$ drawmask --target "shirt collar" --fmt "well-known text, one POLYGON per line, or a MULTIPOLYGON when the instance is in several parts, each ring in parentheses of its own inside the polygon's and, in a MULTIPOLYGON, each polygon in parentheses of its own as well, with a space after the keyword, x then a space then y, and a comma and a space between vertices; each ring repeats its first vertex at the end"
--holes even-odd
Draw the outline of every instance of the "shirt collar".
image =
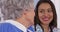
POLYGON ((21 30, 25 32, 26 32, 27 28, 25 26, 18 22, 13 20, 6 20, 6 22, 11 24, 15 26, 21 30))

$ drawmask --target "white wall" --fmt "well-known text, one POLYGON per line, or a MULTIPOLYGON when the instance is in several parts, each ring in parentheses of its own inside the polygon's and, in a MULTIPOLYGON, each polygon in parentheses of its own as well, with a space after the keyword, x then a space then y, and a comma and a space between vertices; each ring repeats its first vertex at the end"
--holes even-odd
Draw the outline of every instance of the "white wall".
POLYGON ((55 4, 57 12, 57 14, 58 20, 57 18, 58 24, 58 28, 60 28, 60 3, 59 5, 60 1, 60 0, 55 0, 55 4))
POLYGON ((57 14, 57 20, 58 28, 60 28, 60 3, 59 5, 60 1, 60 0, 52 0, 55 5, 57 14))

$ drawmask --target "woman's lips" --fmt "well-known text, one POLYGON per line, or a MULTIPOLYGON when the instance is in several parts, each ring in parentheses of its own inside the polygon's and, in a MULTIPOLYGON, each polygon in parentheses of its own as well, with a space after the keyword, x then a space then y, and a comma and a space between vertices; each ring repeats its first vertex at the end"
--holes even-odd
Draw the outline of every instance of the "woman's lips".
POLYGON ((48 21, 50 19, 47 17, 42 18, 43 21, 48 21))

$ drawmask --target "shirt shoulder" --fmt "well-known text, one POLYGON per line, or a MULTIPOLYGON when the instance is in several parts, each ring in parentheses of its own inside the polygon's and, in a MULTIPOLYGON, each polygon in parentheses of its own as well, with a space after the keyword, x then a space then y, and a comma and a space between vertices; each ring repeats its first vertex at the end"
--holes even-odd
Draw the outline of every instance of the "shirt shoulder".
POLYGON ((37 24, 36 27, 36 32, 43 32, 43 31, 40 25, 37 24))
MULTIPOLYGON (((37 24, 36 27, 36 31, 38 32, 42 32, 43 31, 40 25, 37 24)), ((53 30, 52 28, 53 32, 60 32, 60 29, 58 28, 53 28, 53 30)))
POLYGON ((21 32, 23 31, 19 29, 13 25, 9 23, 0 23, 0 32, 21 32))

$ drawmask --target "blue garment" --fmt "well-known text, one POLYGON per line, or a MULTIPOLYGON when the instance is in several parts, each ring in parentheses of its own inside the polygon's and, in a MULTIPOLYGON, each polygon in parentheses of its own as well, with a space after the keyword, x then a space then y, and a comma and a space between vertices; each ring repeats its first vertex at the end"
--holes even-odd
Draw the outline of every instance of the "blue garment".
POLYGON ((33 27, 31 25, 27 30, 27 32, 31 31, 32 32, 34 32, 35 31, 33 27), (28 31, 28 30, 29 30, 30 31, 28 31))
POLYGON ((24 32, 13 25, 9 23, 0 23, 0 32, 24 32))
MULTIPOLYGON (((28 32, 26 27, 20 23, 16 21, 12 20, 7 20, 4 22, 0 23, 0 32, 28 32)), ((34 32, 33 28, 34 30, 33 26, 30 26, 29 28, 28 26, 29 32, 34 32)))

